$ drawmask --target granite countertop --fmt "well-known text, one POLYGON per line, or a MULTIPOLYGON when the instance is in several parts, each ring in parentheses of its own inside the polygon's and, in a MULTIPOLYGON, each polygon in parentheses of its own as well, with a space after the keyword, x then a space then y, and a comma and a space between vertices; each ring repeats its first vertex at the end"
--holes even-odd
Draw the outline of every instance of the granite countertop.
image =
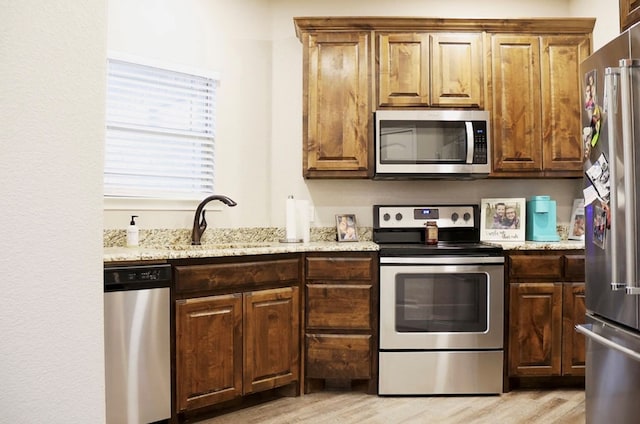
POLYGON ((104 262, 155 260, 235 256, 309 252, 371 251, 378 251, 378 245, 372 241, 350 242, 342 242, 320 241, 305 243, 282 243, 278 242, 244 243, 239 242, 212 244, 207 244, 199 246, 183 245, 174 245, 154 247, 138 247, 134 248, 120 247, 104 247, 104 262))
MULTIPOLYGON (((335 242, 335 227, 326 228, 313 228, 311 232, 311 243, 282 243, 278 241, 284 237, 284 228, 260 228, 214 229, 208 230, 203 238, 203 244, 199 246, 190 246, 190 229, 167 230, 161 229, 140 231, 140 247, 125 248, 125 230, 104 230, 104 262, 116 262, 216 257, 311 252, 370 251, 379 251, 379 246, 372 241, 371 228, 359 228, 360 242, 335 242)), ((511 250, 567 250, 584 249, 584 241, 563 240, 558 242, 491 242, 491 244, 501 247, 506 251, 511 250)))
POLYGON ((570 240, 562 240, 557 242, 539 242, 535 241, 513 242, 490 242, 491 244, 499 246, 503 248, 503 250, 580 250, 584 249, 584 241, 570 240))

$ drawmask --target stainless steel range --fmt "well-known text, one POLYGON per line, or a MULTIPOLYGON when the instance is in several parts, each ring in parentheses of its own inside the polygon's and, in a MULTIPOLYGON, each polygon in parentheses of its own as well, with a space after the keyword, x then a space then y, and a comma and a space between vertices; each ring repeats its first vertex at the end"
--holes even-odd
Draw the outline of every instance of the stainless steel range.
POLYGON ((379 395, 425 395, 495 394, 503 392, 504 260, 502 248, 480 243, 480 213, 477 205, 375 205, 374 210, 373 240, 380 245, 380 332, 379 355, 379 395), (426 245, 425 240, 425 221, 436 221, 439 231, 437 245, 426 245))

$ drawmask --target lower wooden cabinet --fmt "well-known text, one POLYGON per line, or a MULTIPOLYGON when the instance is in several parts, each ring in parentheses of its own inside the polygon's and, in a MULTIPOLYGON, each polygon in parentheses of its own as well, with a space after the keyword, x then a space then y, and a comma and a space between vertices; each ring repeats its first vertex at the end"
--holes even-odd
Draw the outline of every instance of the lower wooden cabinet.
MULTIPOLYGON (((246 395, 283 386, 300 381, 300 283, 302 275, 299 255, 285 259, 263 260, 176 266, 175 335, 175 408, 177 414, 211 406, 246 395)), ((300 392, 299 384, 296 393, 300 392)))
POLYGON ((299 290, 297 286, 278 289, 255 291, 243 294, 244 308, 243 322, 244 366, 243 394, 247 394, 283 386, 299 379, 299 347, 300 343, 299 322, 299 290))
POLYGON ((584 337, 575 331, 575 325, 584 323, 586 310, 585 306, 584 255, 577 253, 566 253, 554 251, 508 254, 509 305, 508 330, 508 377, 555 377, 584 376, 585 356, 585 346, 584 337))
POLYGON ((242 294, 233 294, 181 300, 176 302, 176 379, 177 383, 176 392, 179 411, 199 408, 235 398, 242 395, 242 364, 243 360, 242 349, 243 345, 242 334, 243 315, 242 310, 242 294))
POLYGON ((575 327, 578 324, 584 324, 586 311, 585 296, 585 283, 564 283, 563 288, 563 333, 562 341, 563 345, 562 350, 562 375, 568 375, 585 376, 586 349, 585 340, 584 336, 576 332, 575 327))
POLYGON ((584 375, 584 340, 575 333, 574 325, 584 322, 584 283, 515 283, 510 286, 510 317, 509 376, 545 376, 584 375))
POLYGON ((305 265, 306 278, 305 283, 305 391, 311 391, 314 380, 333 380, 343 382, 349 380, 367 380, 367 392, 377 393, 377 298, 378 290, 377 257, 375 253, 352 253, 340 252, 328 254, 306 254, 305 265))

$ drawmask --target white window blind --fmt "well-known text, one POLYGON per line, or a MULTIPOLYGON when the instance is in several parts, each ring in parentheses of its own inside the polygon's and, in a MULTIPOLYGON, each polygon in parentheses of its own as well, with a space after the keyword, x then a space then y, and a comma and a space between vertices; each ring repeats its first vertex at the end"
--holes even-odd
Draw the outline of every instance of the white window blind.
POLYGON ((212 78, 109 58, 108 69, 104 194, 108 197, 127 197, 173 199, 200 199, 205 195, 212 194, 214 186, 215 94, 218 82, 212 78))

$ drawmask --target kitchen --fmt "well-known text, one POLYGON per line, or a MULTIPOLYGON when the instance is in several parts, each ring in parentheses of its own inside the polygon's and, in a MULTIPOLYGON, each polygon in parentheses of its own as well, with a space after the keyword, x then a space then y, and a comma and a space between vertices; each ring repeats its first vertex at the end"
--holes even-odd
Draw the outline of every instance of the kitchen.
MULTIPOLYGON (((548 194, 559 201, 558 215, 568 221, 572 200, 580 194, 580 180, 544 180, 542 193, 537 180, 489 180, 472 183, 448 182, 340 181, 320 180, 304 181, 301 175, 301 46, 293 27, 293 16, 370 15, 392 15, 465 17, 459 10, 474 10, 473 17, 568 16, 596 16, 594 50, 618 33, 617 8, 592 1, 568 2, 497 2, 479 7, 477 2, 456 2, 455 7, 441 4, 372 2, 330 2, 314 3, 257 1, 220 5, 193 3, 193 9, 168 2, 150 4, 95 1, 87 4, 64 7, 31 2, 12 5, 2 19, 3 84, 2 89, 3 145, 12 147, 4 152, 3 267, 6 271, 4 305, 2 309, 2 378, 5 387, 0 395, 8 421, 17 422, 67 422, 104 422, 102 247, 102 229, 124 229, 131 210, 140 210, 140 206, 102 204, 102 152, 104 101, 104 60, 107 48, 142 55, 167 51, 170 62, 186 62, 198 67, 212 67, 221 73, 222 88, 251 95, 220 99, 219 138, 234 142, 220 143, 216 152, 218 165, 216 191, 232 195, 240 206, 211 215, 213 226, 221 228, 279 226, 284 225, 284 200, 289 193, 312 201, 316 209, 316 226, 331 226, 336 212, 356 213, 363 226, 371 226, 371 204, 387 202, 399 203, 427 190, 434 201, 447 201, 454 190, 463 197, 479 200, 481 196, 514 197, 548 194), (175 32, 182 31, 193 49, 181 49, 175 32), (210 33, 218 26, 230 32, 222 35, 210 33), (221 57, 213 57, 216 49, 222 51, 221 57), (235 54, 240 50, 248 52, 247 56, 235 54)), ((140 228, 189 228, 196 204, 144 209, 140 228)))

